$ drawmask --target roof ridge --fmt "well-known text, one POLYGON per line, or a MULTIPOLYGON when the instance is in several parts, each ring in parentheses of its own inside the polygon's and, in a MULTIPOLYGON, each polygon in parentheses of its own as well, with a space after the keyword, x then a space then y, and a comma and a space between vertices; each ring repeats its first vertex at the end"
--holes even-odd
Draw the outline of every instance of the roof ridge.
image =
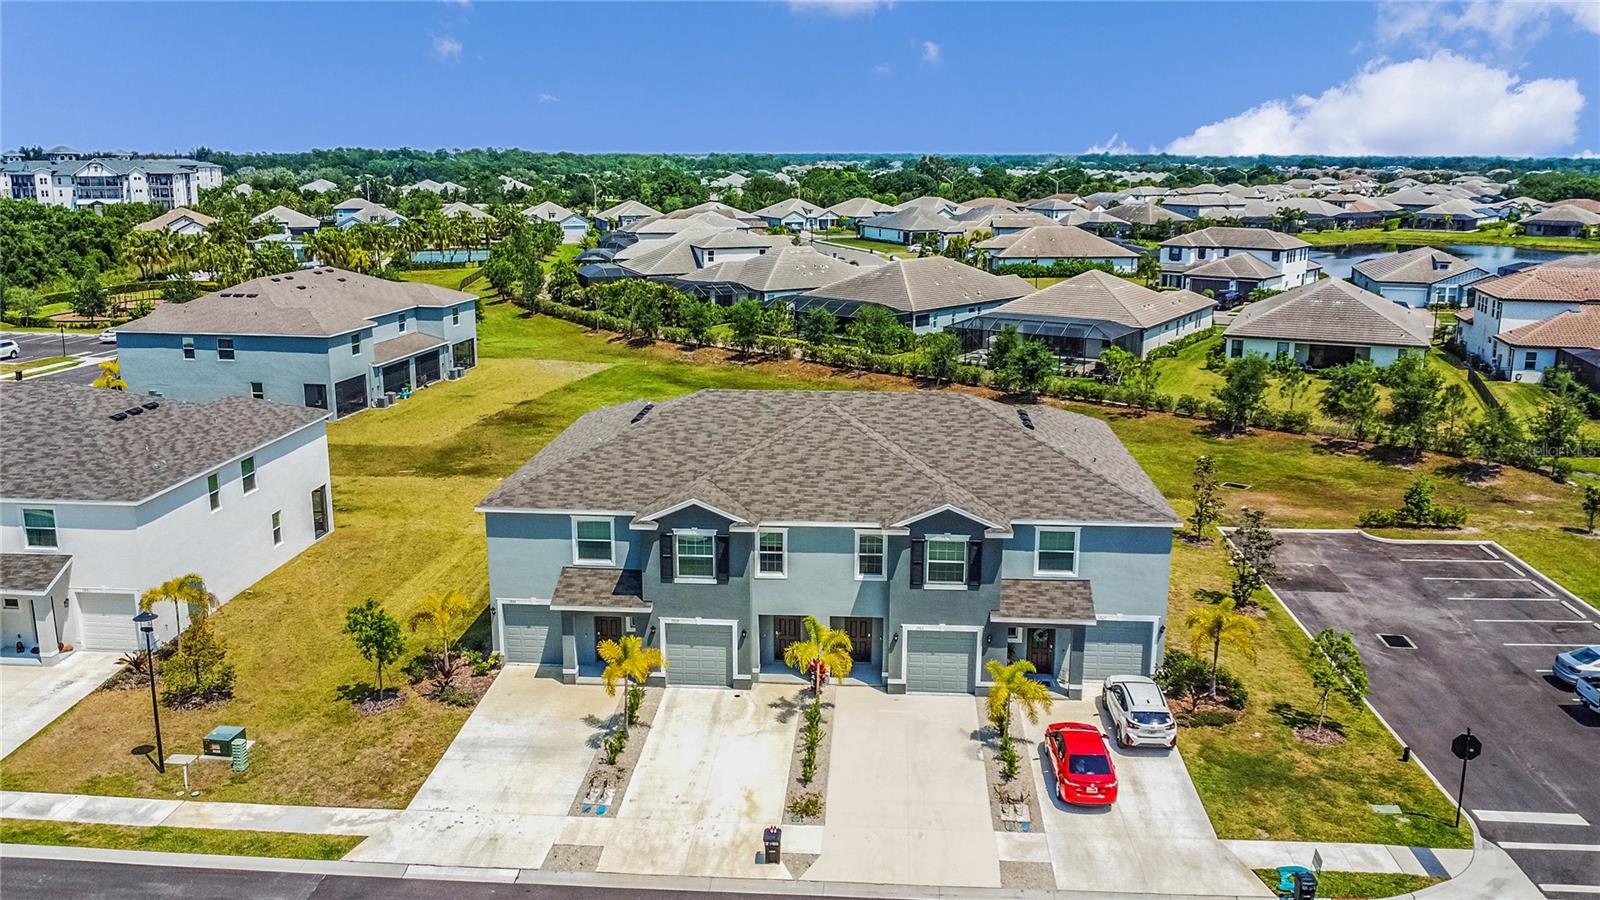
MULTIPOLYGON (((1025 429, 1038 442, 1084 473, 1110 486, 1149 509, 1164 515, 1175 512, 1169 508, 1163 509, 1150 503, 1149 499, 1129 490, 1123 483, 1086 464, 1060 447, 1047 440, 1038 429, 1025 429)), ((1049 405, 1036 403, 1030 405, 1036 409, 1048 409, 1055 413, 1080 417, 1094 424, 1089 427, 1103 426, 1110 432, 1109 425, 1098 419, 1049 405)), ((1113 437, 1137 468, 1144 469, 1112 431, 1113 437)), ((1152 480, 1150 485, 1164 498, 1152 480)), ((961 394, 973 400, 981 399, 961 394)), ((997 417, 1002 417, 995 411, 997 417)))

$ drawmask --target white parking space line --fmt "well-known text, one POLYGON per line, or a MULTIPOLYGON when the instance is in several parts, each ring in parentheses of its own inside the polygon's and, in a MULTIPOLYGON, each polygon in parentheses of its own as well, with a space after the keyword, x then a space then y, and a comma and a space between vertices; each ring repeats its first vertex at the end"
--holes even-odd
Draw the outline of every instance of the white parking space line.
POLYGON ((1579 608, 1574 606, 1566 600, 1560 600, 1560 602, 1567 610, 1580 618, 1587 618, 1588 613, 1579 608))
POLYGON ((1498 822, 1520 824, 1535 824, 1586 827, 1591 824, 1580 815, 1573 813, 1546 813, 1529 811, 1484 810, 1474 809, 1471 814, 1482 822, 1498 822))
POLYGON ((1534 669, 1535 674, 1553 674, 1553 669, 1534 669))
POLYGON ((1475 600, 1505 602, 1557 602, 1554 598, 1546 597, 1484 597, 1462 596, 1453 596, 1446 599, 1452 601, 1468 601, 1475 600))
POLYGON ((1532 583, 1534 587, 1547 596, 1553 596, 1550 591, 1537 581, 1533 581, 1532 583))
POLYGON ((1472 620, 1476 623, 1513 624, 1572 624, 1583 620, 1565 618, 1561 619, 1492 619, 1479 618, 1472 620))
POLYGON ((1600 895, 1600 885, 1551 884, 1543 883, 1538 885, 1540 890, 1549 893, 1564 893, 1595 894, 1600 895))
POLYGON ((1545 648, 1559 647, 1563 648, 1576 649, 1581 645, 1568 642, 1569 643, 1503 643, 1502 646, 1511 647, 1522 647, 1545 648))
POLYGON ((1490 564, 1504 566, 1518 577, 1523 577, 1524 573, 1511 563, 1498 559, 1466 559, 1434 558, 1401 558, 1402 562, 1410 563, 1469 564, 1490 564))
POLYGON ((1508 842, 1497 843, 1501 848, 1508 851, 1513 850, 1542 851, 1567 851, 1600 853, 1600 844, 1578 844, 1556 843, 1526 842, 1508 842))
MULTIPOLYGON (((1523 577, 1473 577, 1451 576, 1424 576, 1424 580, 1443 580, 1469 582, 1482 582, 1486 581, 1499 582, 1533 582, 1531 578, 1523 577)), ((1536 583, 1534 587, 1539 587, 1536 583)))

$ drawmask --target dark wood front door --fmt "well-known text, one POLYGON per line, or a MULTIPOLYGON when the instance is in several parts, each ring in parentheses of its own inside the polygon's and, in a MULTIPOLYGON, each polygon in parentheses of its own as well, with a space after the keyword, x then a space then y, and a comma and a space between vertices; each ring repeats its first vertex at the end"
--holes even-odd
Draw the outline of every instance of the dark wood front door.
POLYGON ((622 633, 622 618, 617 616, 595 616, 596 646, 608 640, 619 641, 622 633))
POLYGON ((795 616, 779 616, 773 618, 774 638, 774 656, 776 660, 782 661, 789 646, 803 639, 803 631, 802 618, 795 616))
POLYGON ((845 631, 851 642, 852 648, 852 660, 859 663, 864 662, 870 663, 872 658, 873 620, 869 618, 848 618, 845 622, 845 631))
POLYGON ((1027 657, 1039 674, 1054 674, 1056 631, 1050 628, 1030 628, 1027 635, 1027 657))

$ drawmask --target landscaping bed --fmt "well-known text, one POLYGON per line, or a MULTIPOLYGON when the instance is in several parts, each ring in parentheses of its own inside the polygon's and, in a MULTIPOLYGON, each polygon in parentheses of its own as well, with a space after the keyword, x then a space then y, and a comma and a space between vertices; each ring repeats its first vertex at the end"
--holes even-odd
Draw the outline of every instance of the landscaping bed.
POLYGON ((340 859, 365 838, 358 836, 306 834, 282 832, 73 823, 0 818, 0 843, 149 851, 324 860, 340 859))
MULTIPOLYGON (((1024 736, 1013 734, 1013 741, 1021 760, 1021 772, 1009 782, 1002 778, 999 732, 991 724, 985 724, 979 731, 991 812, 991 823, 995 831, 1044 833, 1045 828, 1039 798, 1031 772, 1032 766, 1036 765, 1042 748, 1024 736)), ((987 721, 988 713, 985 698, 980 697, 976 699, 980 721, 987 721)))
MULTIPOLYGON (((1447 880, 1441 877, 1400 873, 1373 873, 1325 871, 1318 875, 1318 896, 1332 900, 1364 900, 1393 897, 1418 891, 1447 880)), ((1275 869, 1254 869, 1254 873, 1272 890, 1278 885, 1278 876, 1275 869)))
MULTIPOLYGON (((813 776, 808 780, 803 779, 807 750, 808 710, 813 701, 809 688, 796 696, 794 714, 801 719, 795 732, 784 802, 785 822, 789 824, 824 824, 826 817, 826 802, 833 730, 836 686, 830 684, 824 687, 818 724, 820 736, 815 749, 813 776)), ((791 855, 786 853, 785 860, 791 855)))
POLYGON ((606 743, 623 723, 625 715, 626 691, 621 691, 616 712, 605 720, 591 722, 597 730, 589 741, 596 749, 592 762, 580 785, 569 812, 571 816, 615 818, 650 733, 652 724, 664 696, 664 690, 660 688, 646 689, 638 713, 638 722, 629 730, 626 743, 613 759, 608 761, 609 752, 606 743))

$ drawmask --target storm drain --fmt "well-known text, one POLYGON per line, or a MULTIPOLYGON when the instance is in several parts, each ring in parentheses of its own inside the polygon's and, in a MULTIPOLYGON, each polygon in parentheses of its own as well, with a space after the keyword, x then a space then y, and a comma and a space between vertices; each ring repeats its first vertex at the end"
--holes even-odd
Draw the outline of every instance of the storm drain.
POLYGON ((1416 645, 1408 636, 1399 634, 1379 634, 1378 637, 1388 648, 1395 649, 1416 649, 1416 645))

